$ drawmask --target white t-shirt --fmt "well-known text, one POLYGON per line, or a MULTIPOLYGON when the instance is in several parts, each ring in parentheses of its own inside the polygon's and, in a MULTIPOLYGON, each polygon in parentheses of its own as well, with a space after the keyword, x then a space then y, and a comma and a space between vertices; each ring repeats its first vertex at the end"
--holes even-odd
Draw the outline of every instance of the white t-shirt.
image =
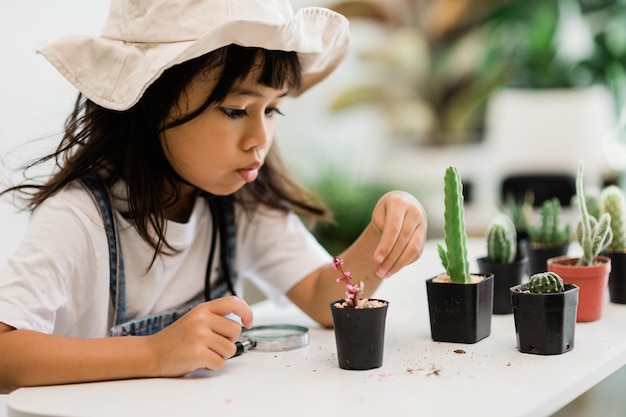
MULTIPOLYGON (((24 239, 0 276, 0 321, 16 328, 77 337, 104 337, 113 323, 109 287, 110 278, 108 245, 101 216, 91 197, 79 183, 71 184, 42 203, 34 212, 24 239)), ((160 255, 152 267, 148 268, 153 255, 153 248, 143 240, 119 211, 126 202, 114 200, 114 213, 119 230, 126 280, 127 320, 167 310, 189 301, 203 292, 211 237, 212 222, 209 206, 203 198, 198 198, 188 223, 167 222, 166 240, 181 252, 174 255, 160 255)), ((331 261, 330 255, 315 239, 294 213, 286 214, 263 206, 251 217, 236 205, 235 210, 237 228, 235 269, 241 279, 249 278, 276 300, 306 275, 331 261)), ((215 254, 214 269, 219 266, 219 244, 215 254)))

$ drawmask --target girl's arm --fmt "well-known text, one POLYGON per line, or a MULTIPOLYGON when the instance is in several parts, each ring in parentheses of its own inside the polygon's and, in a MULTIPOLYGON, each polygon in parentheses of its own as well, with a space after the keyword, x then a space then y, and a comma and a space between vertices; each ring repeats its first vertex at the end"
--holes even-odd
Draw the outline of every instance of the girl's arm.
POLYGON ((10 390, 18 387, 148 377, 177 377, 201 368, 212 370, 220 369, 236 350, 234 343, 241 332, 241 324, 224 316, 231 313, 240 317, 243 325, 249 328, 252 324, 252 313, 245 301, 235 297, 226 297, 199 305, 168 327, 151 336, 130 336, 86 339, 55 336, 27 330, 17 330, 0 322, 0 391, 10 390))
MULTIPOLYGON (((424 209, 416 198, 407 193, 399 191, 393 191, 383 195, 374 208, 371 221, 354 243, 340 255, 344 260, 344 268, 350 271, 356 282, 363 281, 365 285, 364 297, 371 297, 384 278, 388 277, 417 260, 421 256, 427 232, 427 221, 424 209)), ((332 327, 332 318, 328 304, 332 301, 344 297, 345 286, 335 283, 339 274, 330 264, 314 271, 289 290, 287 296, 302 310, 322 325, 328 327, 332 327)))

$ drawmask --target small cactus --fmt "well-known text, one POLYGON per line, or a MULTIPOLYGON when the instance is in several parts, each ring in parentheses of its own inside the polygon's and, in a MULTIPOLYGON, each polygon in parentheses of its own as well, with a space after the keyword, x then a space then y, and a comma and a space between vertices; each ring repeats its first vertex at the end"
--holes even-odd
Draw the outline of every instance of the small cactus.
POLYGON ((467 233, 464 219, 463 192, 463 188, 459 171, 454 167, 448 167, 445 172, 444 179, 444 234, 445 248, 440 244, 438 244, 438 251, 442 264, 450 278, 451 281, 457 283, 467 283, 471 281, 471 277, 469 271, 469 263, 467 247, 467 233))
POLYGON ((503 212, 508 213, 514 225, 517 232, 523 232, 527 233, 530 220, 532 216, 532 203, 534 198, 532 192, 527 192, 523 200, 520 201, 516 199, 515 195, 511 193, 507 194, 505 200, 505 204, 503 208, 503 212))
POLYGON ((607 246, 607 250, 614 253, 626 252, 626 197, 622 189, 615 185, 611 185, 604 188, 601 193, 600 204, 600 211, 603 213, 608 213, 611 219, 610 225, 613 235, 611 243, 607 246))
POLYGON ((541 272, 533 275, 530 279, 528 284, 528 288, 529 292, 537 294, 555 293, 559 293, 564 292, 564 286, 562 278, 557 274, 553 272, 541 272))
POLYGON ((579 167, 576 183, 576 188, 577 200, 579 207, 581 219, 577 227, 577 238, 583 250, 583 254, 579 259, 577 265, 591 266, 595 259, 611 242, 613 238, 613 233, 611 229, 611 216, 606 212, 601 214, 599 220, 592 216, 590 216, 587 208, 585 195, 583 189, 583 173, 584 165, 581 160, 579 167))
POLYGON ((517 245, 517 233, 513 221, 505 214, 499 212, 489 225, 487 236, 487 261, 491 263, 506 264, 513 263, 516 257, 517 245))
POLYGON ((543 202, 541 208, 541 223, 539 227, 529 223, 528 232, 531 242, 546 246, 561 246, 568 242, 570 234, 571 225, 568 223, 561 227, 559 223, 561 214, 561 205, 559 199, 554 197, 543 202))

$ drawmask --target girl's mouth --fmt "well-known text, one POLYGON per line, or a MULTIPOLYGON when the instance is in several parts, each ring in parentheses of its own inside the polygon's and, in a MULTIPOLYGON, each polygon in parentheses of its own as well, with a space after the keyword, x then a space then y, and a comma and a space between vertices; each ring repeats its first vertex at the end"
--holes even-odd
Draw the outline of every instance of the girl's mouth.
POLYGON ((240 169, 237 171, 242 178, 247 182, 253 182, 258 176, 259 168, 243 168, 245 169, 240 169))
POLYGON ((247 182, 253 182, 258 176, 259 171, 262 164, 261 162, 256 162, 249 165, 244 168, 237 170, 240 176, 247 182))

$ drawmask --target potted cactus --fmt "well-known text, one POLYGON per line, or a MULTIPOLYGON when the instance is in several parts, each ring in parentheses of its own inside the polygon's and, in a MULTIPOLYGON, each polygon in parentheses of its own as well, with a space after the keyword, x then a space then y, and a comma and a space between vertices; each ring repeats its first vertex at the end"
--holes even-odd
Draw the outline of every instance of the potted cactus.
POLYGON ((528 230, 530 221, 532 217, 532 208, 534 197, 532 192, 528 191, 524 196, 524 198, 520 200, 512 193, 508 193, 505 198, 504 204, 502 208, 503 212, 509 215, 515 227, 517 244, 517 254, 522 257, 527 256, 528 252, 529 237, 528 230))
POLYGON ((438 244, 438 251, 445 272, 437 276, 426 280, 427 295, 432 339, 436 341, 464 343, 475 343, 489 335, 491 330, 491 319, 493 307, 493 274, 470 274, 467 246, 467 233, 464 220, 463 189, 459 171, 454 167, 448 167, 444 176, 444 238, 445 246, 438 244))
POLYGON ((511 287, 521 283, 526 273, 528 265, 528 257, 519 253, 516 229, 512 219, 503 213, 498 213, 489 224, 487 234, 487 255, 476 260, 480 274, 494 274, 493 314, 512 314, 512 309, 509 290, 511 287))
POLYGON ((533 275, 528 282, 512 287, 510 293, 513 311, 518 351, 525 353, 547 355, 560 354, 572 350, 574 346, 575 328, 579 288, 572 284, 564 284, 562 278, 554 272, 542 272, 533 275))
POLYGON ((609 274, 609 295, 611 303, 626 304, 626 197, 622 189, 615 185, 609 185, 602 190, 600 197, 600 209, 601 213, 608 213, 611 219, 610 225, 613 234, 613 238, 611 242, 604 251, 604 255, 610 258, 611 262, 611 271, 609 274))
POLYGON ((539 225, 530 223, 528 226, 529 242, 528 248, 529 266, 528 271, 530 276, 539 272, 545 272, 547 269, 547 260, 554 257, 567 255, 569 247, 571 225, 568 222, 561 226, 561 215, 562 211, 560 201, 555 197, 542 202, 540 215, 541 221, 539 225))
POLYGON ((611 259, 600 254, 612 241, 613 235, 610 225, 612 220, 608 213, 601 213, 599 220, 589 214, 583 187, 583 173, 584 165, 581 160, 576 181, 576 194, 580 215, 580 220, 577 226, 576 235, 582 249, 581 257, 561 256, 547 260, 548 271, 557 273, 565 282, 577 285, 580 289, 577 316, 577 321, 585 322, 598 320, 602 314, 611 266, 611 259))

